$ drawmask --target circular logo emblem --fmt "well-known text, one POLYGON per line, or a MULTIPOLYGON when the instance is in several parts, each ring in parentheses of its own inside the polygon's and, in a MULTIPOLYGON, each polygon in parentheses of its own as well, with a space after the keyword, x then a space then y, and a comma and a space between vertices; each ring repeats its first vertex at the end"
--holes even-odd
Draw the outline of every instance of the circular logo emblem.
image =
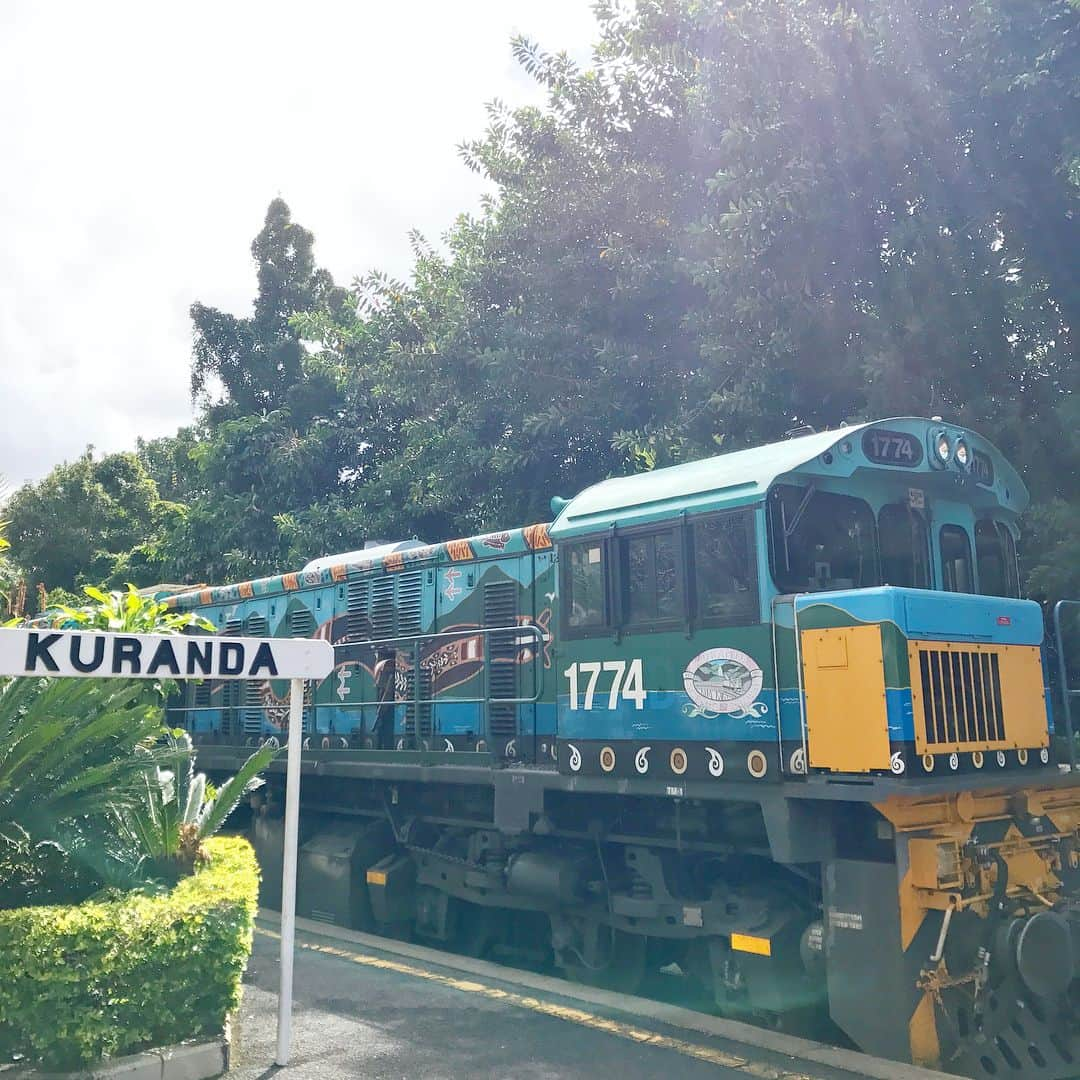
POLYGON ((600 752, 599 759, 602 770, 609 773, 614 769, 616 761, 616 756, 614 750, 609 746, 604 746, 600 752))
POLYGON ((755 749, 750 752, 747 757, 747 768, 753 778, 762 778, 766 773, 768 766, 767 758, 762 751, 755 749))
POLYGON ((977 769, 982 769, 984 764, 984 754, 980 751, 974 751, 972 754, 972 764, 977 769))
POLYGON ((724 760, 720 752, 713 748, 708 746, 705 748, 708 756, 708 770, 711 776, 715 777, 719 777, 723 775, 724 767, 724 760))
POLYGON ((929 753, 927 753, 922 756, 922 765, 925 772, 930 773, 934 771, 935 763, 935 759, 933 755, 929 753))
POLYGON ((749 710, 760 692, 763 684, 763 672, 752 657, 736 649, 716 648, 700 653, 690 661, 683 675, 684 687, 691 700, 701 709, 716 713, 736 713, 749 710))
POLYGON ((649 768, 649 764, 648 755, 653 747, 647 745, 640 748, 635 755, 635 768, 638 773, 643 775, 647 773, 649 768))
POLYGON ((999 767, 1005 767, 1006 763, 1006 756, 1003 750, 998 750, 996 753, 996 762, 999 767))
POLYGON ((672 772, 680 776, 686 772, 688 761, 686 753, 682 748, 676 747, 670 752, 669 763, 672 772))
POLYGON ((958 769, 959 765, 959 756, 955 751, 949 755, 949 767, 954 771, 958 769))
POLYGON ((1039 758, 1042 764, 1047 764, 1049 761, 1049 750, 1045 747, 1040 750, 1039 758))
POLYGON ((1022 748, 1017 751, 1017 760, 1021 766, 1026 766, 1028 762, 1028 752, 1026 748, 1022 748))

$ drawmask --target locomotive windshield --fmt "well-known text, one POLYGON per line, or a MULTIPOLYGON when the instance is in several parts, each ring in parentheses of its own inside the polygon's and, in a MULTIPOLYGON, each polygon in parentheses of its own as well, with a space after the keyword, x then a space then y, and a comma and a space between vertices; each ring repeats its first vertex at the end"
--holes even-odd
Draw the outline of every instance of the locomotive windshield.
POLYGON ((773 489, 770 516, 771 543, 774 579, 780 590, 791 593, 861 588, 880 584, 874 516, 870 507, 863 499, 819 490, 812 484, 806 487, 779 484, 773 489))
POLYGON ((975 534, 976 560, 981 593, 1015 598, 1020 596, 1015 543, 1011 532, 1003 523, 983 518, 976 523, 975 534))
MULTIPOLYGON (((905 501, 883 505, 875 518, 870 506, 860 498, 820 490, 812 483, 806 486, 784 484, 773 487, 769 508, 770 554, 775 582, 781 591, 795 593, 852 589, 883 585, 913 588, 934 588, 931 534, 925 512, 905 501)), ((937 587, 950 592, 1016 597, 1020 596, 1015 543, 1011 528, 1001 521, 984 517, 975 524, 973 548, 971 532, 960 524, 946 523, 935 531, 941 562, 941 580, 937 587)))
POLYGON ((878 516, 878 532, 882 583, 899 587, 930 588, 932 582, 928 526, 924 514, 906 503, 893 503, 882 507, 878 516))

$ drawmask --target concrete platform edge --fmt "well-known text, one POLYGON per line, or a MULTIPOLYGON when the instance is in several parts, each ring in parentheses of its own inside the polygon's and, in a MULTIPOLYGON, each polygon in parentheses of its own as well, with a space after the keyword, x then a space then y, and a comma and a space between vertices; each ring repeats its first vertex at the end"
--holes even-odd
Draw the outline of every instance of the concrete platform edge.
POLYGON ((112 1059, 80 1070, 69 1072, 49 1072, 21 1066, 6 1066, 0 1069, 0 1074, 11 1080, 126 1080, 210 1080, 226 1072, 229 1064, 229 1039, 227 1033, 219 1038, 179 1044, 112 1059))
MULTIPOLYGON (((564 980, 409 943, 297 917, 296 928, 310 934, 358 946, 365 949, 526 988, 685 1030, 849 1072, 854 1076, 878 1080, 956 1080, 951 1074, 885 1059, 673 1005, 572 983, 564 980)), ((257 918, 270 928, 280 925, 280 913, 260 908, 257 918)))

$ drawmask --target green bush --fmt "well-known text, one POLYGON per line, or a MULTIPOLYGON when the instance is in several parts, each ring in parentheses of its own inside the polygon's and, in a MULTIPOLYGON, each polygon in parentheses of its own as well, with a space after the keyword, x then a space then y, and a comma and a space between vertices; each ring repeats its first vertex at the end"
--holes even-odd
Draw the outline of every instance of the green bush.
POLYGON ((143 1048, 221 1032, 227 1015, 239 1004, 241 977, 250 953, 257 900, 258 868, 251 846, 241 838, 218 837, 206 842, 210 863, 158 896, 138 894, 111 901, 0 911, 0 1063, 17 1054, 51 1068, 73 1068, 143 1048))

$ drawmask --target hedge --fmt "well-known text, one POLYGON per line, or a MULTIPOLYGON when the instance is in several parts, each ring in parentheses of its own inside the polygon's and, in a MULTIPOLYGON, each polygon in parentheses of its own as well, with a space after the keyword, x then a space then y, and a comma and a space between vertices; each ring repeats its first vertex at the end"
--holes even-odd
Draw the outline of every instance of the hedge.
POLYGON ((251 950, 258 886, 258 868, 251 846, 239 837, 218 837, 206 842, 211 861, 159 897, 135 894, 111 901, 0 911, 0 1063, 15 1056, 51 1068, 76 1068, 112 1056, 222 1031, 227 1016, 239 1003, 241 977, 251 950))

